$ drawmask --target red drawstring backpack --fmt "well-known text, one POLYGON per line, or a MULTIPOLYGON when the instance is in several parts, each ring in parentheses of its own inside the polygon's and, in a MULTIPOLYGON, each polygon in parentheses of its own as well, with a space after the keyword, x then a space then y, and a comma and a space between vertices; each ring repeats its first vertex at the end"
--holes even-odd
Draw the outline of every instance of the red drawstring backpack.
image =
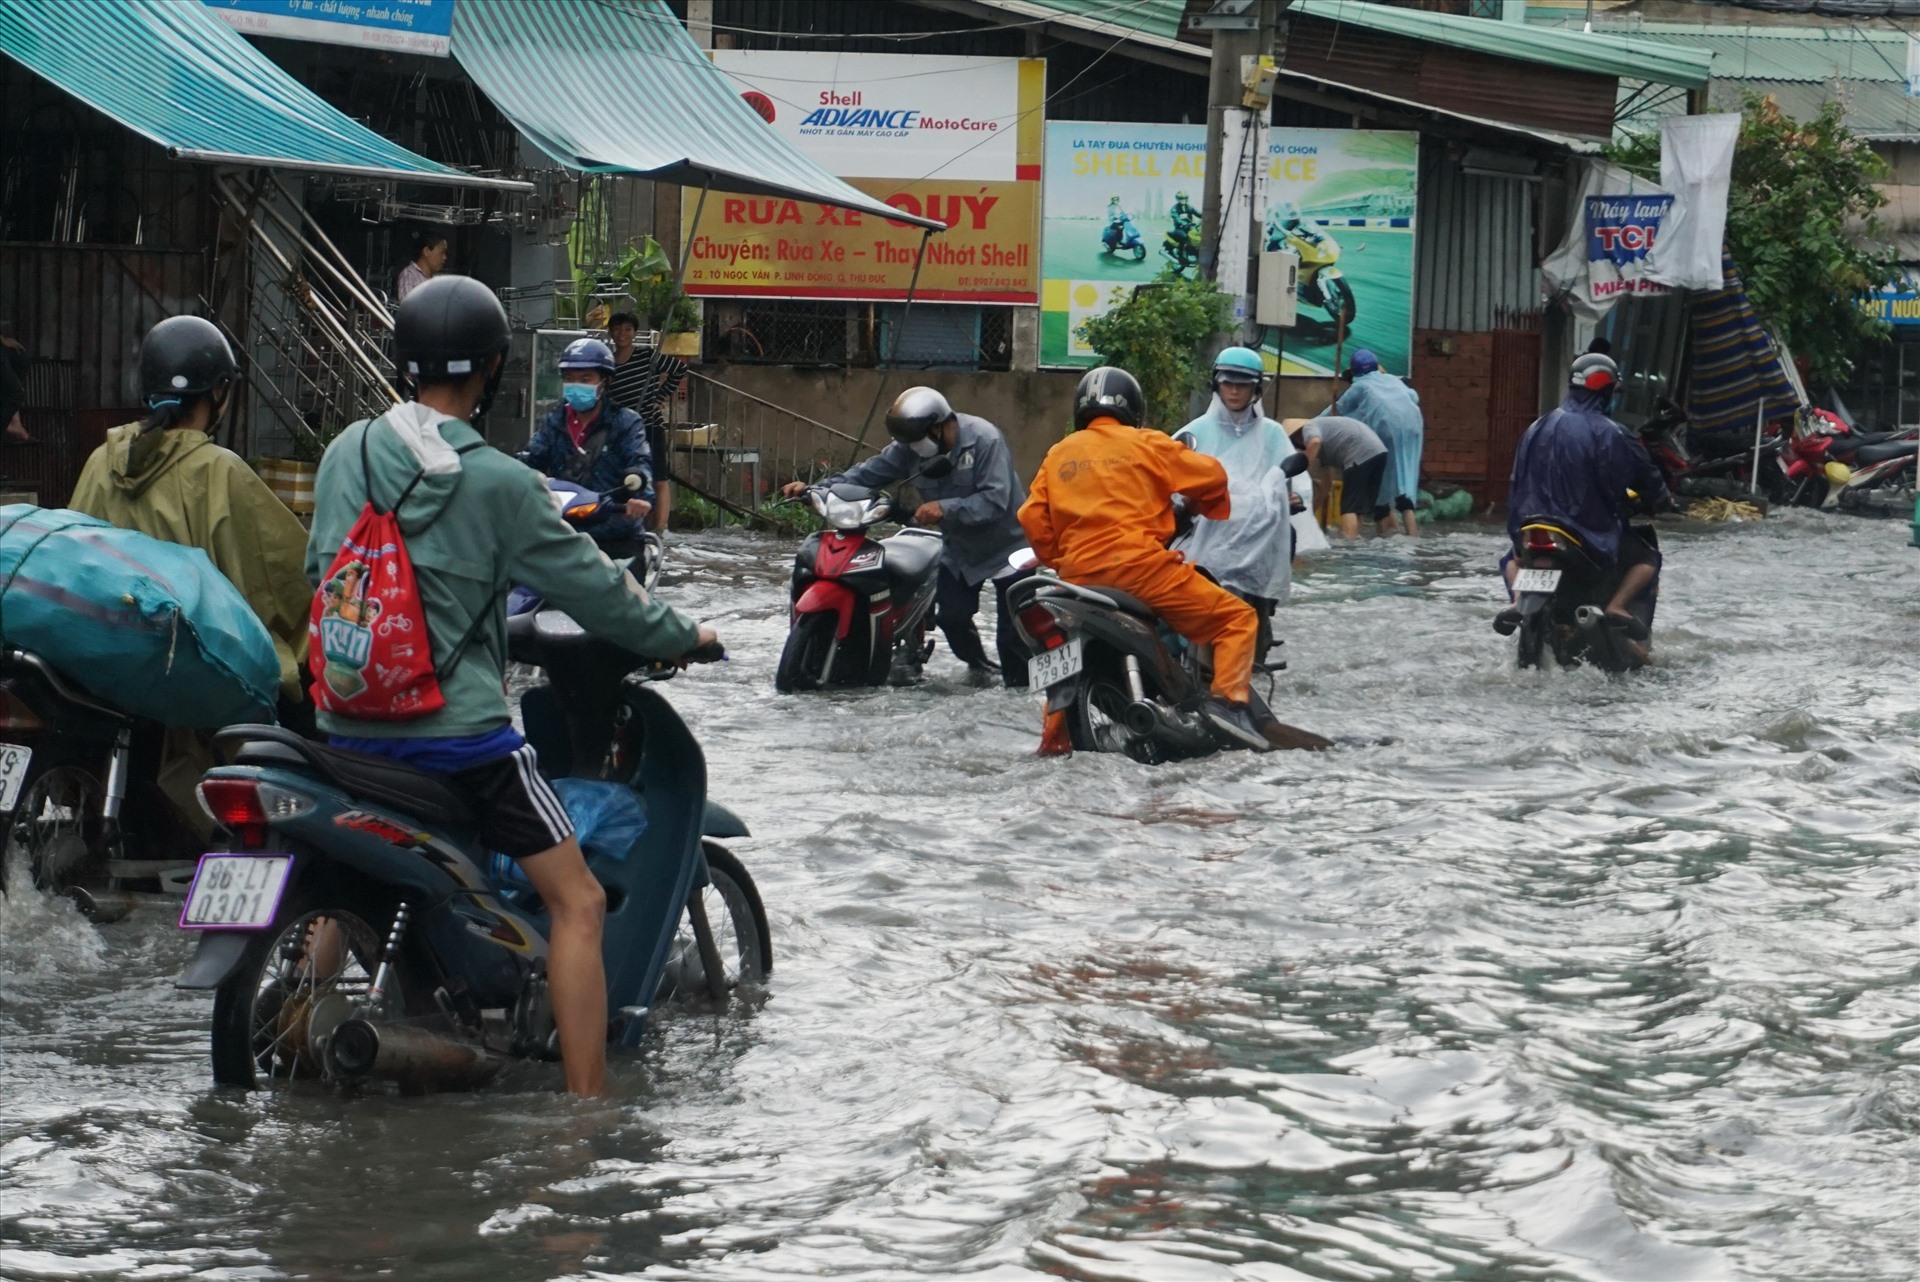
POLYGON ((367 457, 367 439, 379 419, 367 424, 360 441, 361 462, 367 475, 368 500, 341 545, 315 595, 310 614, 308 666, 313 677, 312 693, 317 709, 340 717, 370 721, 406 721, 444 709, 440 679, 454 668, 492 611, 492 603, 480 611, 444 665, 434 666, 425 612, 397 512, 425 475, 424 469, 411 480, 389 510, 376 504, 367 457))

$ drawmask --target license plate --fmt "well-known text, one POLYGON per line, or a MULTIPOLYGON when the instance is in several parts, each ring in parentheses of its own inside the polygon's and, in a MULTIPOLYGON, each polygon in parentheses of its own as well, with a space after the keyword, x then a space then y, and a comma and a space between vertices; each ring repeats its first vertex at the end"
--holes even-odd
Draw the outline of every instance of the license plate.
POLYGON ((26 777, 32 756, 32 749, 23 746, 11 744, 0 744, 0 813, 10 813, 15 810, 21 789, 26 777))
POLYGON ((271 926, 290 873, 292 856, 252 856, 209 854, 201 858, 178 925, 185 929, 259 930, 271 926))
POLYGON ((1080 674, 1084 666, 1084 641, 1079 638, 1072 638, 1058 648, 1042 651, 1033 657, 1029 665, 1029 681, 1034 687, 1042 689, 1050 688, 1080 674))
POLYGON ((1516 593, 1541 593, 1550 594, 1555 591, 1563 572, 1557 569, 1522 569, 1517 574, 1514 583, 1516 593))

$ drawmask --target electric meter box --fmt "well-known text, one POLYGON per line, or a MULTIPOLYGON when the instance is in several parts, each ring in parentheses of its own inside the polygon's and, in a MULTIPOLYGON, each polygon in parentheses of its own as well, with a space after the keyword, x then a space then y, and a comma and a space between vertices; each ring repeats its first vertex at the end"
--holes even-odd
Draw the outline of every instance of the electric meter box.
POLYGON ((1259 255, 1255 320, 1262 326, 1292 327, 1296 324, 1299 263, 1299 254, 1285 250, 1267 250, 1259 255))

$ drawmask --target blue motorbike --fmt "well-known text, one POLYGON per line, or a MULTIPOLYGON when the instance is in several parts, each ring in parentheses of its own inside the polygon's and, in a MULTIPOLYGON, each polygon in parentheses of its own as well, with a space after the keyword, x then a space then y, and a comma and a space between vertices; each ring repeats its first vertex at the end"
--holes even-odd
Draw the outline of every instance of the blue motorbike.
MULTIPOLYGON (((224 835, 223 848, 202 858, 179 924, 201 936, 179 988, 214 991, 211 1049, 215 1082, 245 1088, 303 1081, 396 1083, 404 1091, 470 1088, 490 1080, 509 1060, 557 1056, 546 974, 548 920, 539 900, 509 862, 479 845, 468 809, 435 778, 389 760, 325 748, 274 726, 241 725, 218 732, 228 763, 210 770, 199 787, 203 803, 224 835)), ((607 892, 604 946, 610 1043, 635 1046, 654 1012, 667 1002, 725 1003, 772 970, 771 934, 757 888, 739 860, 718 841, 748 835, 740 819, 708 799, 701 746, 653 684, 679 670, 594 638, 561 611, 543 610, 509 618, 510 657, 545 670, 547 681, 526 691, 520 703, 526 736, 576 819, 590 867, 607 892), (575 803, 598 817, 614 841, 595 841, 575 803)), ((717 646, 688 660, 721 659, 717 646)))
POLYGON ((1147 255, 1147 249, 1132 219, 1124 216, 1120 219, 1108 222, 1103 231, 1103 252, 1110 255, 1131 254, 1135 261, 1143 261, 1147 255))

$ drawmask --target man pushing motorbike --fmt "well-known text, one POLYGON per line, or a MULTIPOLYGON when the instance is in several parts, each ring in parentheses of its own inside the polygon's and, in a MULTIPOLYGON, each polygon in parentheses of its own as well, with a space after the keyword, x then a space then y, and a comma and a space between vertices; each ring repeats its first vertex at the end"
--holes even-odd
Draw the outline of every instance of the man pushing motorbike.
MULTIPOLYGON (((1638 440, 1606 413, 1620 377, 1616 363, 1606 354, 1590 352, 1576 359, 1570 369, 1570 390, 1560 406, 1531 425, 1517 447, 1511 477, 1508 526, 1509 538, 1517 541, 1524 524, 1546 521, 1565 528, 1598 564, 1611 565, 1620 578, 1603 612, 1609 625, 1623 629, 1637 643, 1645 638, 1645 628, 1631 611, 1632 602, 1654 587, 1661 563, 1660 553, 1632 531, 1630 520, 1637 503, 1658 511, 1673 505, 1661 475, 1638 440)), ((1511 606, 1495 617, 1495 629, 1508 636, 1520 625, 1520 610, 1511 606)), ((1520 565, 1510 557, 1503 568, 1510 593, 1520 565)))
MULTIPOLYGON (((936 591, 936 619, 954 656, 966 664, 975 684, 991 684, 994 673, 975 624, 982 586, 993 581, 997 608, 996 642, 1000 674, 1007 687, 1027 687, 1029 651, 1015 628, 1005 600, 1008 589, 1028 572, 1011 570, 1008 559, 1025 543, 1015 514, 1027 495, 1013 468, 1011 452, 999 429, 983 418, 955 412, 942 394, 929 387, 912 387, 901 393, 886 413, 886 428, 893 441, 877 455, 820 483, 828 485, 843 483, 875 489, 910 479, 924 500, 912 515, 915 524, 939 527, 944 537, 936 591)), ((792 498, 807 491, 808 482, 796 481, 783 486, 782 495, 792 498)))
POLYGON ((413 400, 347 429, 329 448, 319 467, 315 516, 306 559, 307 578, 318 587, 365 510, 394 513, 413 568, 433 670, 445 706, 418 714, 391 711, 384 720, 354 718, 323 709, 318 720, 337 748, 389 758, 437 776, 472 809, 488 847, 516 859, 551 915, 552 928, 547 970, 568 1091, 598 1095, 604 1087, 607 1006, 601 947, 605 894, 587 866, 566 811, 539 771, 535 753, 513 726, 502 676, 506 658, 505 601, 510 585, 525 584, 594 633, 647 657, 676 658, 715 640, 713 632, 654 600, 560 517, 537 474, 487 444, 474 427, 496 393, 510 339, 507 315, 491 291, 473 279, 442 274, 417 287, 395 312, 396 362, 413 385, 413 400))
POLYGON ((1036 555, 1066 580, 1091 586, 1108 585, 1142 600, 1190 643, 1213 646, 1212 694, 1204 709, 1220 736, 1260 752, 1270 745, 1251 714, 1251 677, 1259 628, 1257 612, 1166 547, 1176 530, 1172 499, 1182 495, 1197 515, 1220 521, 1231 516, 1229 481, 1223 464, 1156 431, 1144 430, 1146 400, 1137 381, 1123 369, 1101 366, 1083 377, 1075 394, 1074 431, 1050 449, 1018 516, 1036 555))

